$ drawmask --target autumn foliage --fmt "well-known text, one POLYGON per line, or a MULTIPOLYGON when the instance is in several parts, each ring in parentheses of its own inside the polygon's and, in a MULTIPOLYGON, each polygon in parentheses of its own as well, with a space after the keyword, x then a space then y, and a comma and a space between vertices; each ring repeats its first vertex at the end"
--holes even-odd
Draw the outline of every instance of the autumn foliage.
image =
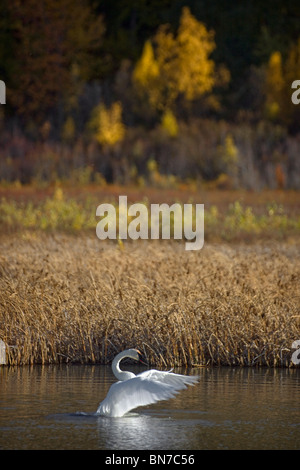
POLYGON ((155 52, 150 41, 146 41, 142 55, 135 68, 133 74, 134 79, 141 92, 147 96, 151 105, 158 109, 164 109, 172 107, 176 99, 181 95, 189 102, 211 91, 215 82, 215 65, 210 56, 215 47, 213 31, 207 31, 205 25, 195 19, 191 14, 189 9, 185 7, 182 12, 179 28, 176 36, 165 26, 160 28, 154 38, 155 52))
POLYGON ((300 32, 296 22, 298 6, 286 6, 278 11, 272 7, 272 22, 268 25, 261 23, 262 13, 267 17, 269 7, 258 4, 245 6, 229 5, 225 8, 214 0, 205 6, 187 1, 179 9, 177 3, 162 0, 158 8, 156 3, 114 1, 114 8, 108 1, 58 0, 2 0, 0 7, 0 79, 5 81, 7 92, 6 106, 0 106, 0 181, 44 184, 72 178, 74 174, 89 174, 91 182, 95 182, 100 174, 103 181, 144 186, 154 179, 149 177, 148 162, 155 162, 157 175, 155 180, 173 185, 188 180, 198 185, 213 184, 217 187, 257 189, 270 188, 300 188, 299 148, 299 129, 300 107, 291 102, 291 84, 300 77, 300 32), (284 18, 288 26, 284 31, 278 30, 284 18))
POLYGON ((47 119, 47 114, 60 99, 67 99, 67 105, 71 104, 73 95, 78 93, 79 83, 83 80, 88 80, 91 76, 92 65, 89 60, 91 51, 96 51, 99 46, 104 29, 102 18, 94 15, 87 3, 80 0, 63 0, 59 2, 54 0, 46 0, 42 2, 35 0, 30 0, 23 2, 12 0, 7 5, 14 41, 15 62, 12 70, 8 70, 11 74, 8 90, 8 99, 15 107, 18 113, 28 118, 29 116, 38 120, 47 119))

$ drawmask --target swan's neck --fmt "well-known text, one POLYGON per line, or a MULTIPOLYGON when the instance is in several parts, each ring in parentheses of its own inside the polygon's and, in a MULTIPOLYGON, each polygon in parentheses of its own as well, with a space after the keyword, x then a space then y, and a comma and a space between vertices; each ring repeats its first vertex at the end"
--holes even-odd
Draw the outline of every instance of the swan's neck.
POLYGON ((123 381, 135 377, 135 374, 131 372, 127 371, 122 371, 119 366, 121 360, 125 358, 126 357, 132 357, 126 353, 126 351, 123 352, 119 353, 114 359, 112 363, 112 369, 115 376, 119 381, 123 381))

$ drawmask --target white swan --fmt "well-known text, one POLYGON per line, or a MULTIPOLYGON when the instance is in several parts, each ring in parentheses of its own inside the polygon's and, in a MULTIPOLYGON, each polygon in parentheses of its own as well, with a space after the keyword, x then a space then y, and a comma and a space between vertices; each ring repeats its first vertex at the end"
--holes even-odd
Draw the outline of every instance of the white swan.
POLYGON ((96 412, 97 415, 113 417, 120 417, 136 407, 148 405, 161 400, 166 400, 172 398, 180 390, 185 389, 187 385, 195 384, 199 378, 198 376, 186 376, 173 373, 170 371, 166 372, 155 370, 147 370, 137 375, 128 371, 122 371, 119 366, 120 361, 126 357, 142 362, 142 354, 136 349, 128 349, 118 354, 114 359, 112 365, 112 369, 114 374, 119 381, 113 384, 110 388, 106 397, 100 404, 96 412))

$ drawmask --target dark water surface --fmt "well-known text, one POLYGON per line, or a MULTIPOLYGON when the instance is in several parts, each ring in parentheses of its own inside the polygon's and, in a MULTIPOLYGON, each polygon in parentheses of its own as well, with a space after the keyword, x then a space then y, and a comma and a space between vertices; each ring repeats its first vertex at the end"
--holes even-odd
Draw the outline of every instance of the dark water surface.
MULTIPOLYGON (((110 367, 96 366, 71 365, 67 366, 0 367, 0 449, 66 449, 153 450, 166 449, 170 450, 225 449, 300 449, 300 369, 275 369, 205 368, 189 370, 174 370, 180 373, 200 375, 200 383, 180 393, 176 398, 138 409, 121 418, 97 417, 94 413, 107 392, 109 387, 115 380, 110 367)), ((144 369, 130 367, 136 374, 144 369)))

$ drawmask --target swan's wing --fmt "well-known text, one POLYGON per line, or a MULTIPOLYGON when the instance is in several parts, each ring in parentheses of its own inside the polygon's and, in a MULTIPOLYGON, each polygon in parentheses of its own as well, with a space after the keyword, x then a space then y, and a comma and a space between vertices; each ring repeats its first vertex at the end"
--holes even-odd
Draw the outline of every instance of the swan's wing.
POLYGON ((145 406, 163 400, 173 398, 178 391, 186 388, 186 385, 192 385, 198 381, 198 376, 186 376, 169 372, 163 372, 155 370, 150 370, 140 373, 135 377, 125 381, 116 383, 112 385, 104 401, 99 406, 96 414, 118 417, 122 416, 129 411, 140 406, 145 406))
POLYGON ((173 373, 169 371, 148 370, 139 374, 138 377, 144 378, 145 380, 149 380, 154 381, 158 383, 170 385, 175 391, 185 389, 187 385, 193 385, 199 381, 199 376, 187 376, 173 373))
POLYGON ((115 383, 111 386, 105 399, 100 404, 96 413, 102 415, 113 417, 120 417, 135 408, 151 404, 161 400, 166 400, 175 396, 176 392, 176 389, 167 383, 153 381, 140 375, 133 378, 115 383))

